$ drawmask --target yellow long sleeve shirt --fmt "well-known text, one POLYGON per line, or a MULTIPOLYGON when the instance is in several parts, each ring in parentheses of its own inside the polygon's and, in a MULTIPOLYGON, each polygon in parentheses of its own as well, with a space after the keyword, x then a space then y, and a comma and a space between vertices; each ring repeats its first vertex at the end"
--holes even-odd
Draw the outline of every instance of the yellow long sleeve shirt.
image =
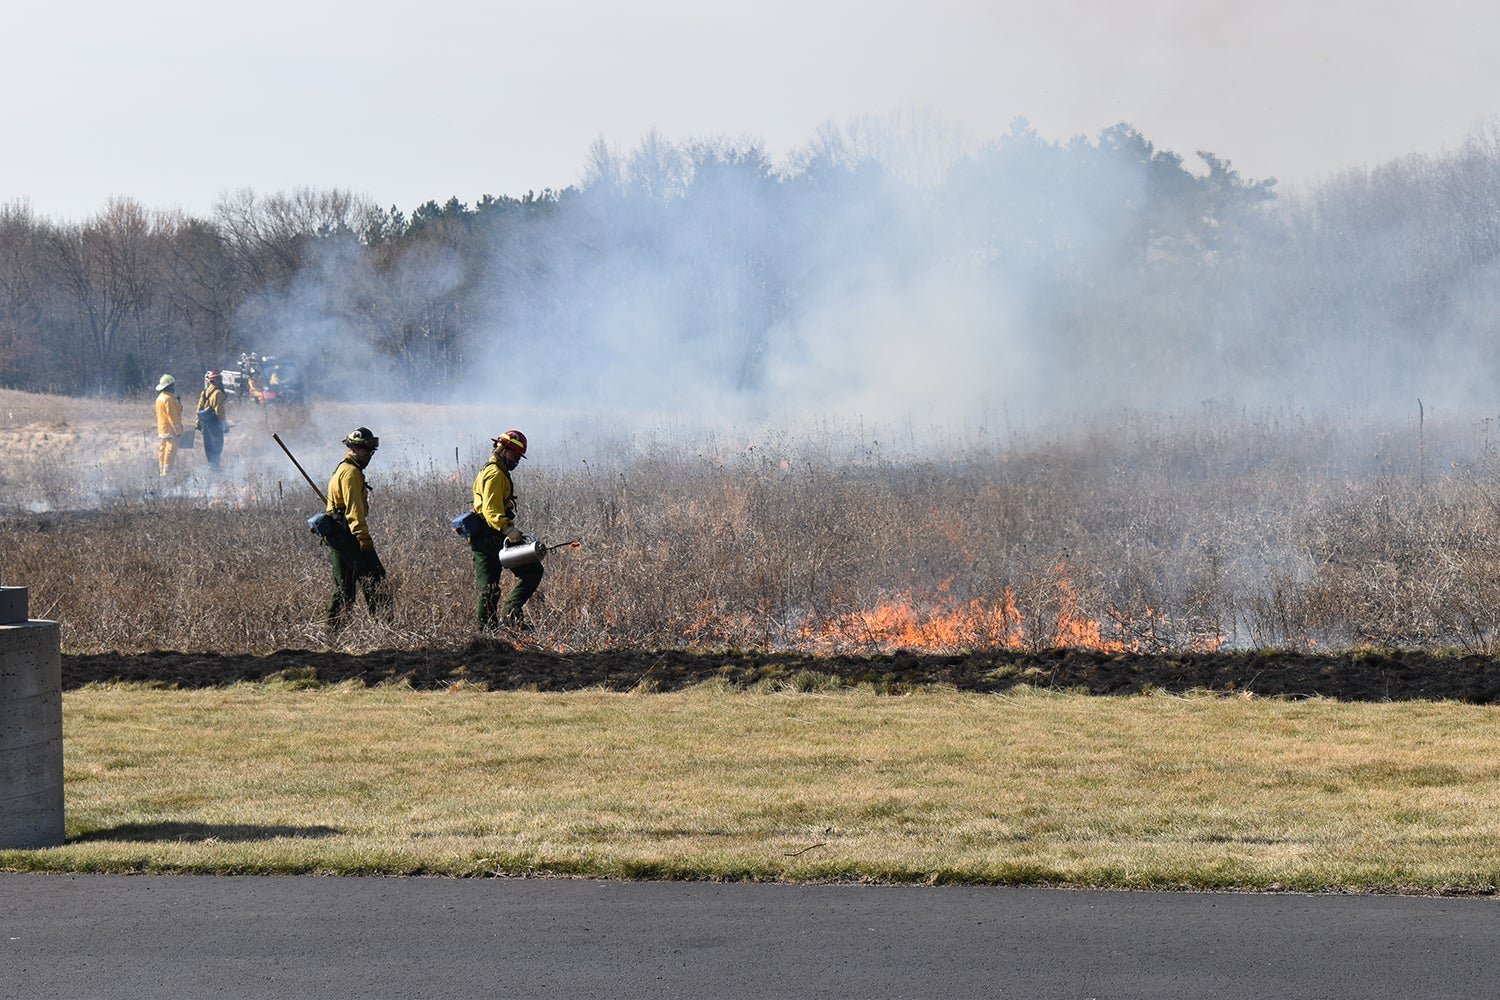
POLYGON ((482 515, 491 528, 503 534, 508 534, 515 524, 516 502, 512 480, 508 470, 497 459, 492 459, 478 472, 473 487, 473 509, 482 515))
POLYGON ((330 480, 327 491, 327 513, 343 512, 350 530, 363 549, 373 549, 373 540, 369 531, 368 516, 369 490, 362 468, 352 454, 341 461, 330 480))
POLYGON ((225 393, 218 386, 208 386, 200 394, 197 404, 197 411, 211 410, 222 424, 226 418, 225 407, 225 393))
POLYGON ((159 437, 164 437, 181 434, 183 430, 181 420, 181 402, 174 393, 163 391, 158 396, 155 402, 155 411, 157 419, 159 437))

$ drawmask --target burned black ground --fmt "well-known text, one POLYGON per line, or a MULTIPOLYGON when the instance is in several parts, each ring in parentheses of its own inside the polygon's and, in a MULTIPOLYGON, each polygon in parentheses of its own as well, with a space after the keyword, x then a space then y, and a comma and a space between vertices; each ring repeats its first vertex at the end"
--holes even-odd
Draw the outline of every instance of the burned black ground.
POLYGON ((864 656, 742 651, 623 650, 559 653, 499 641, 477 640, 460 649, 380 650, 359 654, 291 649, 260 655, 165 651, 130 654, 65 654, 62 666, 64 688, 75 689, 93 682, 134 682, 188 689, 267 681, 310 685, 354 682, 366 685, 407 684, 418 690, 441 690, 462 682, 494 690, 570 691, 589 688, 666 692, 716 680, 739 688, 776 683, 791 688, 834 685, 867 685, 893 695, 936 684, 976 693, 1002 693, 1020 685, 1109 696, 1204 691, 1262 697, 1327 698, 1349 701, 1447 700, 1478 704, 1500 703, 1500 657, 1472 654, 1363 650, 1340 653, 1264 651, 1144 655, 1065 650, 1026 652, 998 650, 943 654, 903 651, 864 656))

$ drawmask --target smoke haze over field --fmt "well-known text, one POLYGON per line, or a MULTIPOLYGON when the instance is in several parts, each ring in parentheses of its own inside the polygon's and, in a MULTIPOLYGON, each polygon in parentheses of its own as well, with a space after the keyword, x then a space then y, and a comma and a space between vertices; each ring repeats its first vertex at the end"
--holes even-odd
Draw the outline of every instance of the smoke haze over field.
POLYGON ((1212 152, 1188 160, 1123 124, 1066 144, 1050 142, 1022 123, 970 152, 950 150, 941 172, 904 170, 944 123, 920 115, 822 131, 791 168, 774 166, 756 143, 701 140, 674 145, 653 134, 629 151, 596 146, 584 186, 535 202, 436 207, 367 247, 349 238, 318 239, 283 291, 251 299, 237 325, 265 331, 263 347, 322 359, 323 391, 336 398, 483 403, 502 413, 596 414, 627 431, 675 423, 744 431, 835 423, 918 440, 1137 410, 1161 413, 1248 410, 1411 412, 1419 399, 1450 412, 1491 406, 1500 232, 1500 143, 1493 128, 1477 129, 1459 152, 1349 173, 1299 197, 1277 197, 1273 181, 1244 177, 1212 152))
POLYGON ((1482 125, 1451 155, 1406 158, 1289 196, 1208 150, 1185 158, 1124 123, 1060 144, 1020 122, 978 147, 958 147, 942 119, 916 113, 822 129, 795 158, 777 165, 754 140, 669 142, 653 132, 627 150, 596 144, 580 187, 540 196, 423 205, 408 216, 340 191, 226 195, 210 219, 193 219, 120 200, 80 226, 61 226, 0 206, 0 368, 13 388, 80 393, 144 393, 165 370, 192 384, 203 367, 233 368, 242 352, 275 355, 303 366, 312 398, 339 402, 484 404, 507 426, 516 413, 566 414, 632 434, 692 425, 750 438, 779 430, 844 426, 881 440, 932 441, 1142 411, 1163 414, 1247 411, 1409 413, 1419 399, 1430 409, 1488 411, 1500 364, 1491 345, 1500 307, 1500 129, 1482 125))

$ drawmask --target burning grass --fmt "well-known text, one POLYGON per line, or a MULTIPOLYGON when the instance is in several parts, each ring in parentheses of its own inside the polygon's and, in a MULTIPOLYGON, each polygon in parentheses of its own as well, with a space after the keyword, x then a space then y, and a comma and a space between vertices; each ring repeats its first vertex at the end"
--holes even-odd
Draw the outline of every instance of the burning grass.
MULTIPOLYGON (((1074 648, 1144 654, 1262 648, 1313 650, 1371 646, 1490 653, 1500 632, 1500 535, 1490 482, 1494 461, 1483 421, 1391 429, 1281 415, 1258 419, 1206 415, 1193 420, 1130 418, 1120 426, 977 440, 924 456, 858 441, 763 439, 741 446, 706 433, 694 442, 545 440, 518 479, 525 523, 545 540, 584 539, 584 546, 549 556, 532 642, 551 651, 644 648, 796 650, 827 654, 927 650, 1074 648)), ((253 415, 229 439, 224 477, 210 479, 189 455, 177 477, 160 487, 144 431, 120 436, 115 451, 72 443, 0 472, 0 549, 5 581, 30 587, 34 614, 60 620, 71 652, 182 650, 259 653, 324 645, 320 616, 330 588, 326 558, 304 527, 317 502, 253 415)), ((473 571, 467 547, 448 530, 484 454, 483 418, 459 409, 398 407, 375 420, 387 442, 371 469, 374 534, 398 595, 392 624, 361 620, 340 639, 342 650, 462 648, 472 637, 473 571)), ((336 431, 354 412, 332 407, 305 416, 290 439, 319 483, 339 454, 336 431)), ((113 433, 113 411, 75 432, 96 443, 113 433)))

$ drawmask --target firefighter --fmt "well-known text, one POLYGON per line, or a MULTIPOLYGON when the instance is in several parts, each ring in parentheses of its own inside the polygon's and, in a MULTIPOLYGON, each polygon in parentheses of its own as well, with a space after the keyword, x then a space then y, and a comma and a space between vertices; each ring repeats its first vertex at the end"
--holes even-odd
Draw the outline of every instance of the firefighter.
MULTIPOLYGON (((525 456, 527 445, 526 436, 517 430, 510 430, 493 440, 492 458, 478 473, 473 485, 473 506, 485 523, 468 537, 475 563, 478 592, 478 627, 482 632, 500 625, 499 603, 503 585, 500 552, 503 545, 522 543, 525 539, 516 522, 517 503, 511 473, 525 456)), ((524 605, 540 586, 544 570, 540 562, 510 568, 517 580, 505 599, 503 610, 505 624, 518 630, 529 629, 523 614, 524 605)))
POLYGON ((159 442, 158 457, 161 477, 168 476, 174 451, 183 429, 181 418, 181 403, 177 395, 174 376, 165 373, 160 379, 156 387, 158 394, 155 403, 159 442))
POLYGON ((201 433, 207 462, 211 470, 217 471, 223 446, 223 439, 229 428, 226 418, 225 401, 226 397, 222 387, 222 373, 217 370, 208 370, 204 377, 204 387, 197 401, 197 428, 201 433))
POLYGON ((331 633, 336 635, 346 622, 349 607, 354 603, 357 588, 361 591, 371 616, 388 622, 391 618, 392 602, 383 565, 376 552, 370 531, 368 517, 370 488, 363 473, 379 444, 379 438, 366 427, 358 427, 341 442, 349 449, 328 482, 326 511, 337 519, 338 525, 323 541, 329 548, 335 590, 327 609, 327 622, 331 633))

